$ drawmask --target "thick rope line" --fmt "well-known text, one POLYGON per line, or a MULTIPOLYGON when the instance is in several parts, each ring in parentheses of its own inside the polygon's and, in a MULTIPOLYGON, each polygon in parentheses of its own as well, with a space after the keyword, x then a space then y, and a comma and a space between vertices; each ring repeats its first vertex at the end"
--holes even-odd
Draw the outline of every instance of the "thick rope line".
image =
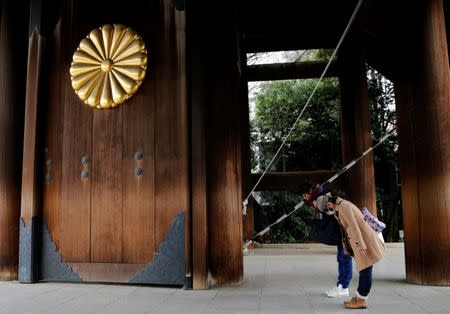
MULTIPOLYGON (((389 132, 385 135, 379 139, 378 143, 369 148, 364 151, 361 155, 354 159, 346 165, 334 175, 328 179, 328 180, 321 184, 321 186, 332 182, 352 167, 369 153, 377 147, 382 143, 389 137, 394 134, 395 128, 389 132)), ((283 214, 281 217, 264 229, 253 236, 251 240, 249 240, 243 245, 243 249, 246 250, 256 237, 263 235, 269 231, 270 231, 271 227, 279 223, 284 220, 290 216, 300 208, 304 205, 304 201, 302 201, 296 205, 292 211, 287 214, 283 214)))
POLYGON ((345 29, 336 47, 325 68, 317 82, 314 88, 305 105, 298 116, 279 148, 260 177, 248 195, 242 203, 243 205, 243 214, 246 215, 248 200, 249 198, 261 181, 262 179, 270 168, 287 141, 296 127, 299 121, 310 102, 323 78, 327 72, 330 66, 350 28, 362 4, 363 0, 359 0, 345 29))

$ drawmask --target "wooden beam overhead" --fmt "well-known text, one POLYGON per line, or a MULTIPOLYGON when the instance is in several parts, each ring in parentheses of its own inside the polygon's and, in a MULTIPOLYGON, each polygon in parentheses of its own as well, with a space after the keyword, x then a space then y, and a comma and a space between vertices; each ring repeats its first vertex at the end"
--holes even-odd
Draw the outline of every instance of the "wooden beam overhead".
POLYGON ((312 49, 331 48, 335 47, 354 7, 353 0, 344 2, 326 0, 304 1, 243 0, 239 2, 238 19, 238 28, 242 38, 241 47, 248 52, 279 51, 286 50, 312 49))
MULTIPOLYGON (((284 190, 293 192, 297 192, 299 185, 303 184, 308 180, 316 181, 321 183, 326 181, 337 172, 333 170, 317 170, 315 171, 309 171, 287 172, 267 172, 261 181, 256 188, 255 191, 282 191, 284 190)), ((251 175, 252 187, 258 181, 261 175, 260 173, 252 173, 251 175)))
MULTIPOLYGON (((251 65, 246 67, 244 78, 248 81, 260 81, 283 80, 296 79, 319 78, 325 69, 327 62, 317 61, 307 61, 309 62, 287 63, 266 64, 258 65, 251 65)), ((337 70, 336 63, 333 61, 324 77, 333 77, 337 76, 337 70)))
POLYGON ((299 36, 295 34, 289 34, 285 33, 283 34, 269 35, 263 33, 259 35, 244 35, 241 39, 241 46, 246 53, 263 52, 283 51, 294 50, 319 49, 331 49, 335 47, 339 39, 337 34, 327 34, 315 36, 299 36))

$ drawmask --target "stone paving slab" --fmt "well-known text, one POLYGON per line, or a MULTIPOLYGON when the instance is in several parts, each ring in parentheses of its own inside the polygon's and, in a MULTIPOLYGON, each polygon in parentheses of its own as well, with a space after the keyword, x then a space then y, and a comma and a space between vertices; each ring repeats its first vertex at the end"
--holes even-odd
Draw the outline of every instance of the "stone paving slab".
MULTIPOLYGON (((199 291, 171 288, 144 286, 98 284, 56 283, 21 284, 17 282, 0 282, 0 314, 25 313, 160 313, 348 313, 450 313, 450 287, 423 286, 407 284, 405 280, 404 251, 402 244, 388 245, 389 255, 374 267, 374 282, 367 310, 348 310, 343 307, 343 299, 327 298, 322 292, 332 287, 336 279, 337 266, 334 247, 319 245, 276 246, 256 249, 244 258, 245 281, 240 285, 225 286, 199 291)), ((357 287, 358 275, 355 271, 350 289, 353 293, 357 287)))

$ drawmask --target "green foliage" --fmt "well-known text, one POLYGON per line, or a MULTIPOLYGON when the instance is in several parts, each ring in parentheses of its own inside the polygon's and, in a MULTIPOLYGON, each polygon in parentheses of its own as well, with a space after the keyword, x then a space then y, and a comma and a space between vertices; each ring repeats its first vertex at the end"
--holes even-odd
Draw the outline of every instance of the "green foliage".
MULTIPOLYGON (((339 167, 340 153, 339 100, 338 83, 336 79, 326 79, 319 86, 309 105, 304 111, 302 118, 293 131, 277 161, 270 170, 275 171, 293 171, 317 169, 333 169, 339 167)), ((264 170, 269 163, 304 107, 316 84, 315 80, 299 80, 295 81, 280 81, 264 83, 256 97, 255 117, 252 122, 253 164, 257 166, 255 170, 264 170)))
MULTIPOLYGON (((368 69, 368 87, 369 101, 371 116, 371 125, 373 137, 377 139, 385 135, 389 131, 396 127, 396 118, 394 94, 394 88, 392 83, 388 81, 378 72, 371 68, 368 69)), ((396 164, 398 163, 398 152, 397 154, 398 143, 397 136, 391 136, 382 146, 375 151, 375 157, 376 161, 381 157, 396 164)))
MULTIPOLYGON (((293 243, 305 241, 308 237, 310 232, 310 227, 308 223, 314 217, 313 213, 305 206, 303 206, 289 217, 277 225, 273 226, 270 232, 265 234, 262 240, 263 242, 272 243, 293 243)), ((295 194, 288 192, 261 192, 262 204, 255 222, 255 227, 257 230, 261 230, 271 224, 279 218, 285 213, 287 214, 293 210, 295 205, 301 201, 301 197, 295 194)))
MULTIPOLYGON (((389 138, 374 151, 375 175, 377 190, 377 213, 379 218, 387 224, 387 228, 383 231, 386 241, 398 241, 398 230, 403 229, 402 222, 402 214, 400 188, 398 181, 398 140, 396 135, 389 138)), ((396 127, 396 117, 393 84, 385 79, 380 73, 370 67, 368 70, 368 82, 369 102, 371 110, 371 123, 373 138, 378 139, 396 127)))
MULTIPOLYGON (((314 96, 296 126, 278 158, 271 168, 270 171, 294 171, 324 169, 336 169, 340 167, 341 154, 340 131, 339 91, 337 79, 325 79, 319 85, 314 96)), ((253 169, 261 171, 265 169, 287 135, 306 104, 316 84, 316 80, 299 80, 295 81, 280 81, 264 83, 256 97, 255 117, 252 123, 252 161, 253 169)), ((290 217, 278 225, 274 226, 265 236, 263 242, 279 242, 286 243, 304 241, 308 238, 310 231, 309 223, 313 215, 307 207, 303 206, 290 217)), ((276 221, 283 213, 292 211, 295 205, 301 201, 300 196, 287 192, 261 192, 265 205, 263 205, 256 220, 255 228, 259 230, 276 221)))
MULTIPOLYGON (((340 117, 338 79, 325 79, 318 87, 314 96, 272 167, 269 171, 294 171, 341 168, 340 117)), ((251 125, 252 169, 261 173, 265 169, 285 138, 307 101, 315 85, 316 80, 299 80, 297 81, 286 81, 268 82, 261 84, 260 89, 256 96, 256 104, 254 118, 251 125)), ((392 136, 374 151, 378 217, 389 225, 385 230, 385 238, 390 241, 398 240, 398 230, 402 228, 400 194, 400 188, 398 182, 398 145, 396 136, 392 136)), ((396 122, 393 85, 372 68, 368 70, 368 86, 373 138, 377 140, 395 127, 396 122)), ((310 230, 308 224, 310 212, 305 206, 279 225, 273 227, 263 240, 267 242, 293 242, 307 239, 310 230)), ((260 216, 256 218, 256 229, 261 230, 275 221, 285 212, 290 212, 299 201, 298 196, 285 192, 263 192, 262 196, 267 205, 263 205, 260 216)), ((319 51, 313 57, 318 60, 328 60, 333 51, 319 51)))
POLYGON ((320 49, 316 51, 315 55, 315 59, 318 60, 325 61, 329 61, 331 58, 334 52, 334 49, 320 49))

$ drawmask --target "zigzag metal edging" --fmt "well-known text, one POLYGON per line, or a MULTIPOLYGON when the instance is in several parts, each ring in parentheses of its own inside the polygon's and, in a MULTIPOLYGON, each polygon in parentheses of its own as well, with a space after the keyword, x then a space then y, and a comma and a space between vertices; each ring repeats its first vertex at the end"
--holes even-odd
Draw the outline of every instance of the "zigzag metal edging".
POLYGON ((175 218, 164 240, 160 245, 159 250, 155 255, 151 262, 149 263, 132 278, 128 283, 135 283, 180 285, 184 285, 186 281, 185 274, 185 219, 184 212, 179 212, 175 218))

